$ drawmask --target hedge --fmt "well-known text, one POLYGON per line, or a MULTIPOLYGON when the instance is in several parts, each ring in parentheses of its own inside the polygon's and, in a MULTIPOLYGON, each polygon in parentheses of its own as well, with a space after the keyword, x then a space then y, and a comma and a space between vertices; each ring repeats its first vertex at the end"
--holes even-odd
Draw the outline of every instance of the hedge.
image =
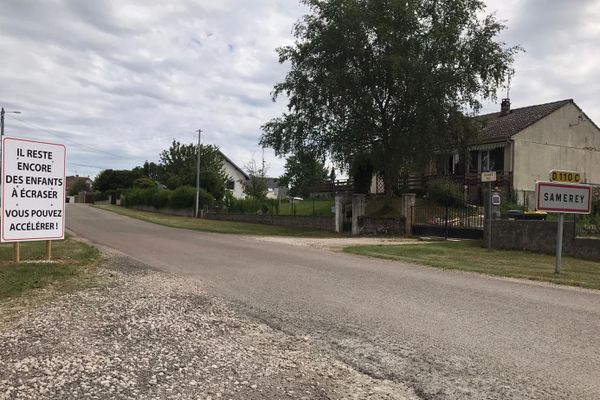
MULTIPOLYGON (((131 189, 125 192, 124 206, 129 207, 140 205, 153 207, 158 209, 163 208, 184 209, 195 208, 196 189, 190 186, 183 186, 173 190, 153 188, 141 189, 131 189)), ((213 205, 214 199, 212 195, 204 190, 200 188, 199 207, 209 206, 213 205)))

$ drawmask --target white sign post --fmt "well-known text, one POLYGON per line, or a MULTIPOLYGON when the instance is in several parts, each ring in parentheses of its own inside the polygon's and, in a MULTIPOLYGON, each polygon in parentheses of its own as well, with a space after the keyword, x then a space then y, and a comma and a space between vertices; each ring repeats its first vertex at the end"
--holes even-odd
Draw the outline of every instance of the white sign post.
POLYGON ((487 187, 488 193, 485 200, 487 204, 487 208, 488 230, 488 236, 487 245, 488 251, 491 251, 492 245, 492 182, 496 182, 497 178, 496 171, 481 172, 481 182, 483 183, 487 182, 487 187))
MULTIPOLYGON (((1 208, 2 214, 0 222, 1 227, 0 240, 4 242, 34 241, 47 240, 45 241, 64 239, 65 215, 65 196, 66 184, 65 179, 66 157, 66 149, 64 145, 10 137, 4 137, 2 141, 2 199, 1 208)), ((50 246, 47 242, 47 256, 50 256, 50 246)))
POLYGON ((537 210, 555 213, 559 213, 556 248, 556 256, 555 273, 560 273, 561 265, 564 217, 564 214, 568 213, 573 214, 590 214, 592 205, 592 187, 588 185, 547 182, 537 182, 536 187, 537 210))

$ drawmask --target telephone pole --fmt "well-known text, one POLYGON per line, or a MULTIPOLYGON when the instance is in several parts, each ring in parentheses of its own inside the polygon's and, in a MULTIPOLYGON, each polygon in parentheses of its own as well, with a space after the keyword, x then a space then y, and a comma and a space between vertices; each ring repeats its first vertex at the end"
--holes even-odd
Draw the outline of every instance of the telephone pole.
POLYGON ((200 185, 200 162, 201 136, 202 130, 198 128, 198 138, 197 153, 197 157, 196 190, 196 196, 195 213, 195 217, 198 218, 199 212, 199 207, 200 185))

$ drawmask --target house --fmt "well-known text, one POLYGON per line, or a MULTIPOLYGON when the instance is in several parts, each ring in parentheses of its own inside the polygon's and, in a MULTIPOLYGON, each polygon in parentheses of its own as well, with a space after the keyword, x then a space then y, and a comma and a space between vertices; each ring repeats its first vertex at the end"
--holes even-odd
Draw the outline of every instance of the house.
POLYGON ((267 188, 267 199, 284 199, 288 197, 288 193, 289 189, 285 186, 280 186, 278 178, 268 177, 264 178, 267 188))
MULTIPOLYGON (((497 171, 496 187, 513 195, 520 204, 533 207, 536 181, 549 181, 550 170, 560 170, 577 171, 583 173, 584 182, 600 185, 600 129, 572 99, 512 109, 510 99, 502 99, 501 111, 475 117, 476 122, 481 126, 477 140, 468 145, 468 159, 458 151, 448 152, 437 156, 434 164, 428 174, 409 177, 406 186, 421 187, 432 177, 447 176, 464 185, 466 194, 471 201, 480 202, 482 198, 481 187, 481 171, 497 171)), ((372 192, 380 192, 383 188, 379 180, 372 185, 372 192)))
POLYGON ((66 193, 69 193, 73 185, 77 180, 81 179, 85 179, 86 187, 87 185, 87 190, 90 191, 92 190, 93 181, 88 177, 81 177, 78 175, 74 175, 76 176, 68 176, 67 175, 65 185, 66 183, 66 193))
POLYGON ((219 152, 223 159, 223 168, 224 172, 228 177, 226 184, 226 188, 230 191, 235 198, 245 198, 242 183, 250 179, 248 175, 230 159, 223 153, 219 149, 219 152))

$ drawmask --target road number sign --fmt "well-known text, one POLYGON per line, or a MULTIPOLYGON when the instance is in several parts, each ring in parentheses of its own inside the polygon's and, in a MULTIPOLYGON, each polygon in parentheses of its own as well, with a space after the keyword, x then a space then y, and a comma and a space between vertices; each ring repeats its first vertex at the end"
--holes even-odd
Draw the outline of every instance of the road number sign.
POLYGON ((590 185, 576 184, 568 184, 548 182, 538 182, 536 186, 537 210, 551 212, 560 213, 591 214, 591 201, 592 189, 590 185))
POLYGON ((1 232, 0 237, 2 242, 10 242, 44 240, 55 240, 64 238, 64 221, 66 149, 64 145, 9 137, 4 137, 2 141, 2 175, 1 232))
POLYGON ((577 183, 581 183, 582 179, 581 174, 577 172, 568 171, 552 170, 550 174, 550 180, 553 182, 577 183))
POLYGON ((497 179, 496 171, 490 171, 488 172, 482 172, 481 175, 481 182, 495 182, 497 179))

